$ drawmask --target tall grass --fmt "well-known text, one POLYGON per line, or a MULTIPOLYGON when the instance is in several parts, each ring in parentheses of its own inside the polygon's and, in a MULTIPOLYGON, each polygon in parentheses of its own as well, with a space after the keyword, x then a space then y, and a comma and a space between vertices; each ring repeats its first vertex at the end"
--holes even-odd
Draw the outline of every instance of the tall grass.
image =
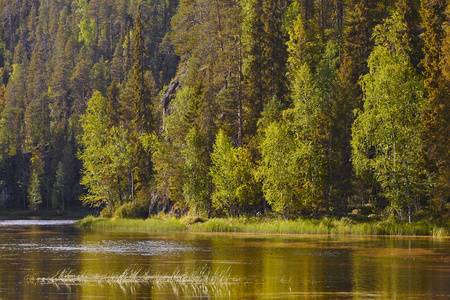
POLYGON ((230 272, 230 267, 226 270, 213 272, 208 267, 204 266, 191 272, 181 272, 179 268, 171 275, 162 275, 158 274, 152 275, 147 271, 143 271, 140 269, 127 268, 123 273, 115 274, 101 275, 86 273, 76 274, 73 270, 67 269, 57 272, 54 276, 44 277, 29 276, 25 279, 29 282, 41 284, 71 285, 87 283, 108 284, 152 284, 159 285, 166 284, 189 285, 208 285, 219 286, 239 282, 239 279, 231 277, 230 272))
POLYGON ((157 217, 146 219, 113 219, 97 218, 90 216, 77 222, 77 226, 87 228, 110 229, 121 229, 141 231, 162 232, 170 232, 185 231, 187 230, 187 226, 183 224, 177 219, 173 217, 169 217, 163 218, 157 217))
POLYGON ((115 219, 99 219, 91 217, 86 218, 77 223, 82 227, 91 227, 107 229, 127 229, 158 232, 185 231, 196 232, 237 232, 254 233, 277 234, 304 234, 375 235, 450 236, 450 232, 448 224, 433 224, 432 222, 422 221, 410 224, 398 222, 391 220, 363 222, 358 222, 346 217, 340 219, 324 218, 319 220, 315 219, 306 219, 286 220, 278 218, 251 217, 229 218, 214 218, 192 223, 192 221, 180 220, 172 217, 160 217, 162 216, 143 220, 115 219))

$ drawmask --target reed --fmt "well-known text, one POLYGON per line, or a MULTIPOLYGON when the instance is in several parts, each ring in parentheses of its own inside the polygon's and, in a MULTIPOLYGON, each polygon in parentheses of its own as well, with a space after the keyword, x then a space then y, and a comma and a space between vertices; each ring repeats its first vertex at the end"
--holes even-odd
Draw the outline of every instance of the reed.
POLYGON ((345 235, 391 235, 434 236, 441 237, 450 235, 450 225, 445 223, 441 224, 426 220, 419 221, 411 224, 394 220, 372 221, 366 222, 356 221, 348 217, 344 217, 340 219, 329 218, 315 219, 304 219, 286 220, 279 218, 257 217, 219 218, 214 218, 207 220, 202 219, 199 221, 194 218, 185 218, 180 220, 173 217, 167 217, 159 216, 143 220, 115 219, 99 219, 91 217, 86 218, 78 222, 78 226, 99 228, 106 229, 123 229, 140 231, 161 232, 178 232, 182 231, 199 232, 238 232, 253 233, 276 234, 322 234, 345 235))
POLYGON ((216 218, 212 218, 203 223, 201 223, 193 224, 190 228, 191 231, 196 232, 242 232, 243 230, 241 229, 242 225, 234 219, 216 218))
POLYGON ((117 219, 113 218, 109 219, 101 218, 97 218, 90 216, 77 222, 77 226, 85 228, 110 229, 121 229, 139 231, 164 232, 170 232, 185 231, 187 230, 187 226, 183 224, 177 219, 173 217, 157 217, 145 219, 117 219))
POLYGON ((229 268, 225 270, 213 272, 206 266, 191 272, 183 272, 177 268, 172 275, 159 275, 161 274, 152 275, 147 271, 141 269, 129 268, 122 273, 116 274, 101 275, 85 273, 77 274, 73 270, 67 269, 57 272, 54 276, 44 277, 28 276, 26 280, 32 283, 42 284, 66 285, 89 284, 117 284, 121 285, 126 284, 153 284, 157 285, 170 284, 174 285, 213 286, 221 286, 239 282, 239 279, 231 277, 229 268))

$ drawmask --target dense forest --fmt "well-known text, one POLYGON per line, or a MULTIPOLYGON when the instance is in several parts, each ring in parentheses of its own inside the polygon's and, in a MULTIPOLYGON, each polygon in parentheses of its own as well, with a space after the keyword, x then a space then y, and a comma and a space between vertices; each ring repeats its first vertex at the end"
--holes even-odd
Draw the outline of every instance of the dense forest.
POLYGON ((448 218, 450 195, 450 100, 450 2, 443 0, 99 0, 0 0, 0 205, 3 209, 66 210, 80 203, 101 208, 103 215, 146 216, 163 212, 177 215, 232 216, 274 213, 287 218, 302 216, 346 215, 357 207, 377 217, 395 217, 406 221, 421 217, 448 218))

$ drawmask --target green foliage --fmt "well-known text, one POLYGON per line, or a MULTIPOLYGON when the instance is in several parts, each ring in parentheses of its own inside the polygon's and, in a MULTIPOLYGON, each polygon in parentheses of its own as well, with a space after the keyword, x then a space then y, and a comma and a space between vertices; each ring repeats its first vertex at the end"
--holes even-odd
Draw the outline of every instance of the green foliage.
POLYGON ((88 106, 86 114, 82 118, 82 125, 83 129, 82 142, 85 148, 78 154, 83 163, 83 177, 81 181, 89 190, 89 194, 83 198, 83 202, 92 206, 99 206, 106 204, 111 207, 120 202, 131 197, 132 190, 126 191, 124 184, 128 184, 128 189, 132 183, 129 176, 132 176, 132 159, 127 130, 122 127, 112 126, 111 116, 108 113, 108 101, 97 91, 88 102, 88 106))
POLYGON ((180 231, 203 232, 225 232, 279 234, 321 234, 344 235, 383 235, 398 236, 402 235, 433 236, 448 236, 450 231, 448 224, 440 224, 428 221, 423 221, 412 224, 397 222, 390 220, 379 222, 356 222, 346 217, 340 219, 326 218, 321 220, 311 219, 306 219, 284 220, 277 218, 260 217, 218 218, 214 218, 204 221, 191 223, 165 216, 158 216, 146 220, 128 219, 105 219, 101 218, 87 217, 77 223, 78 226, 83 227, 104 230, 112 230, 110 229, 122 230, 156 232, 176 232, 180 231), (186 226, 182 223, 188 223, 186 226))
POLYGON ((209 173, 209 166, 208 155, 205 150, 202 137, 195 126, 188 133, 186 137, 186 147, 183 153, 185 163, 184 166, 185 178, 183 188, 183 194, 186 200, 188 207, 193 210, 197 214, 206 214, 209 216, 211 209, 211 179, 209 173))
POLYGON ((28 204, 29 209, 33 211, 38 211, 39 207, 42 202, 41 187, 42 179, 42 175, 44 172, 43 157, 41 152, 37 148, 33 153, 31 161, 31 169, 32 171, 30 179, 28 196, 29 206, 28 204))
POLYGON ((285 218, 289 218, 289 211, 294 210, 298 204, 296 200, 301 188, 299 184, 300 177, 299 162, 297 155, 298 144, 293 133, 283 123, 273 123, 265 129, 265 136, 260 146, 260 150, 262 157, 257 173, 257 178, 262 181, 262 189, 267 200, 274 210, 283 214, 285 218))
POLYGON ((290 66, 290 75, 297 69, 301 68, 302 64, 306 63, 313 73, 321 57, 321 53, 323 52, 324 44, 322 38, 322 33, 315 19, 305 19, 301 12, 302 8, 298 2, 294 2, 289 8, 287 15, 288 16, 285 27, 289 37, 287 44, 289 55, 288 59, 290 66))
MULTIPOLYGON (((347 215, 347 209, 356 205, 375 204, 374 213, 395 211, 404 217, 404 208, 428 212, 447 220, 450 170, 448 157, 450 69, 449 14, 447 1, 415 0, 377 1, 373 0, 299 1, 257 0, 168 0, 162 1, 96 0, 65 0, 61 1, 3 1, 1 6, 0 40, 0 179, 5 208, 26 209, 31 200, 67 210, 81 194, 85 204, 102 207, 104 216, 113 216, 116 208, 124 215, 139 203, 158 198, 165 203, 171 203, 174 214, 225 215, 244 215, 273 211, 288 218, 298 215, 347 215), (30 161, 36 148, 43 154, 43 171, 35 173, 30 161), (351 140, 353 123, 353 159, 351 140), (424 79, 415 76, 422 71, 424 79)), ((329 220, 322 226, 332 230, 329 220)))
POLYGON ((64 166, 62 162, 58 162, 58 167, 56 173, 56 179, 53 187, 52 202, 52 208, 56 209, 61 208, 63 211, 65 208, 65 197, 67 197, 65 189, 66 189, 65 185, 65 181, 64 166))
POLYGON ((118 208, 116 209, 114 213, 114 217, 120 219, 144 219, 148 217, 149 213, 148 209, 148 205, 146 205, 143 203, 133 203, 129 202, 122 205, 118 208))
POLYGON ((352 141, 354 166, 358 174, 362 174, 368 171, 374 172, 375 177, 381 185, 383 194, 389 199, 393 208, 399 211, 408 204, 408 215, 411 216, 411 204, 413 200, 413 191, 417 184, 420 171, 418 164, 420 142, 419 133, 422 110, 422 102, 423 86, 414 72, 407 55, 407 44, 403 34, 405 26, 403 22, 395 12, 389 20, 382 26, 377 27, 374 36, 377 44, 368 60, 370 72, 362 78, 362 83, 364 95, 364 110, 357 112, 357 118, 353 125, 352 141))
MULTIPOLYGON (((301 57, 295 58, 294 48, 290 49, 292 55, 290 76, 292 84, 292 91, 293 107, 285 110, 281 120, 269 124, 266 120, 266 115, 270 114, 270 111, 265 112, 260 124, 263 137, 260 144, 261 160, 258 176, 263 183, 263 189, 265 197, 275 210, 288 218, 290 210, 294 212, 312 209, 316 212, 325 206, 325 201, 329 194, 328 170, 330 162, 331 152, 329 148, 329 133, 331 125, 330 106, 331 90, 337 64, 337 50, 334 43, 329 42, 321 60, 315 68, 316 74, 312 73, 308 63, 301 61, 301 57)), ((301 47, 293 36, 290 47, 301 47)), ((266 110, 272 110, 270 104, 266 110)))
POLYGON ((282 19, 277 17, 286 9, 286 3, 278 1, 247 0, 242 2, 243 9, 246 13, 246 17, 243 21, 243 34, 242 39, 245 46, 246 56, 243 69, 248 96, 244 104, 246 113, 246 132, 252 135, 256 135, 257 131, 257 125, 262 113, 274 94, 285 108, 289 102, 288 94, 287 67, 288 56, 286 44, 287 39, 282 27, 282 19))
POLYGON ((78 8, 76 12, 81 16, 81 20, 78 25, 79 31, 78 42, 84 42, 89 48, 97 34, 96 29, 97 31, 97 25, 95 20, 90 20, 88 16, 87 17, 88 5, 89 5, 87 0, 79 0, 77 4, 78 8))
MULTIPOLYGON (((146 82, 153 88, 153 77, 157 77, 160 87, 169 82, 175 74, 178 60, 171 49, 158 48, 163 38, 170 30, 170 22, 179 1, 171 0, 167 1, 143 2, 141 24, 132 24, 136 14, 136 2, 111 0, 99 1, 74 0, 70 1, 56 1, 12 2, 0 6, 1 13, 7 21, 0 24, 0 82, 1 156, 8 168, 0 175, 10 193, 6 205, 15 208, 26 206, 31 171, 29 161, 34 147, 41 147, 47 163, 41 184, 42 200, 48 204, 58 188, 51 190, 57 180, 58 163, 64 160, 66 208, 84 191, 80 186, 80 163, 74 155, 82 146, 80 116, 85 113, 87 101, 96 89, 105 95, 112 78, 118 79, 119 90, 126 86, 133 86, 129 71, 133 64, 133 42, 138 41, 143 48, 147 49, 151 57, 142 62, 146 82), (137 25, 141 25, 141 39, 137 38, 137 25), (13 172, 9 171, 12 165, 18 166, 13 172), (113 61, 115 76, 111 75, 113 61), (114 62, 115 49, 119 49, 114 62), (66 151, 69 144, 71 149, 66 151)), ((135 172, 137 194, 142 194, 144 185, 149 190, 151 174, 146 176, 148 164, 136 164, 134 170, 113 185, 114 198, 127 202, 129 194, 127 184, 130 174, 135 172)), ((126 121, 126 108, 117 104, 113 125, 131 130, 126 121)), ((133 156, 140 162, 146 159, 141 151, 133 156)), ((151 98, 156 91, 144 92, 146 97, 151 98)), ((152 114, 144 113, 146 118, 154 120, 152 114)))
POLYGON ((97 33, 96 32, 96 28, 97 28, 96 24, 94 20, 90 20, 84 19, 78 25, 80 30, 79 35, 78 41, 83 42, 89 47, 92 43, 97 33))
POLYGON ((87 228, 96 228, 106 230, 117 229, 138 231, 161 232, 171 232, 184 231, 187 229, 185 225, 175 218, 171 217, 155 217, 144 220, 140 219, 106 219, 100 218, 88 217, 77 222, 77 226, 87 228))
POLYGON ((252 162, 250 154, 244 147, 237 148, 233 147, 230 140, 223 131, 219 131, 214 146, 214 151, 211 155, 212 164, 210 174, 215 188, 212 194, 212 204, 214 208, 220 211, 224 211, 228 215, 234 216, 243 212, 244 209, 255 202, 256 190, 257 186, 253 174, 255 167, 252 162))
POLYGON ((239 232, 241 231, 239 227, 234 223, 232 219, 218 219, 214 218, 206 221, 205 223, 201 224, 194 224, 193 227, 193 231, 206 232, 239 232))
POLYGON ((425 101, 423 119, 421 159, 424 166, 428 173, 424 181, 428 193, 430 197, 430 205, 435 216, 442 216, 444 212, 449 210, 445 205, 449 203, 450 187, 450 145, 448 141, 450 122, 448 116, 450 109, 448 98, 450 87, 450 35, 449 6, 448 2, 421 1, 422 26, 424 31, 421 37, 424 44, 422 65, 425 87, 425 101))
POLYGON ((132 78, 134 98, 133 101, 133 109, 134 117, 133 121, 136 127, 135 130, 138 132, 151 132, 154 128, 151 109, 153 92, 149 82, 148 77, 152 75, 145 76, 147 71, 145 58, 148 56, 143 34, 143 26, 141 16, 141 1, 139 1, 134 22, 135 29, 134 34, 134 46, 133 53, 134 63, 132 71, 132 78))

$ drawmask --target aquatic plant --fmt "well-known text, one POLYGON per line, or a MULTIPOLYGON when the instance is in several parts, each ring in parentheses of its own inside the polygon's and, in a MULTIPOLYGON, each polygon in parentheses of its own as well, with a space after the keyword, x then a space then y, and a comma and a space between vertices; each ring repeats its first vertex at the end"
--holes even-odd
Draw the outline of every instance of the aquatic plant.
POLYGON ((70 285, 90 283, 101 284, 151 284, 160 285, 164 284, 187 285, 192 285, 199 286, 206 285, 215 286, 226 285, 239 282, 238 278, 231 277, 231 268, 225 270, 212 272, 208 266, 203 267, 190 272, 182 272, 178 267, 172 275, 150 274, 150 272, 134 268, 127 268, 124 272, 117 274, 110 274, 106 275, 92 274, 86 272, 78 274, 70 269, 64 269, 49 277, 38 277, 31 275, 26 278, 28 282, 40 284, 70 285))

